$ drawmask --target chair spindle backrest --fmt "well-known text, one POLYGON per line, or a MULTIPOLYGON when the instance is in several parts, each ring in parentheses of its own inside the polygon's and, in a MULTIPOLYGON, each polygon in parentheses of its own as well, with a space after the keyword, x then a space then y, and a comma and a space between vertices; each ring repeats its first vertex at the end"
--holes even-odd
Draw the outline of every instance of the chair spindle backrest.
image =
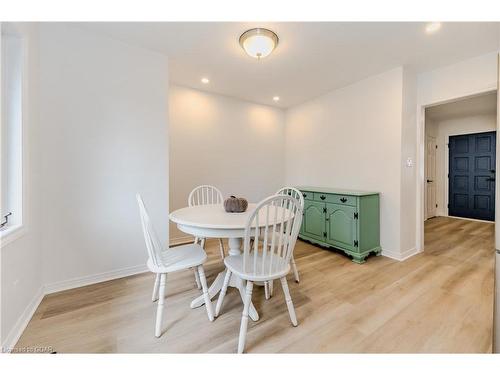
POLYGON ((213 186, 209 185, 202 185, 197 187, 192 190, 188 197, 188 205, 193 206, 213 204, 223 204, 223 196, 220 190, 213 186))
POLYGON ((247 222, 245 230, 243 258, 243 266, 244 272, 252 274, 255 276, 262 276, 279 272, 284 270, 289 264, 300 228, 302 220, 302 208, 299 200, 289 195, 275 195, 265 199, 259 203, 249 218, 247 222))
POLYGON ((157 236, 152 224, 144 203, 140 194, 136 194, 137 201, 139 206, 141 221, 143 231, 149 258, 154 265, 158 267, 164 266, 161 258, 162 248, 161 244, 157 236))
POLYGON ((304 198, 302 193, 297 189, 296 188, 287 186, 282 188, 276 192, 276 195, 289 195, 298 200, 299 200, 302 210, 304 209, 304 198))

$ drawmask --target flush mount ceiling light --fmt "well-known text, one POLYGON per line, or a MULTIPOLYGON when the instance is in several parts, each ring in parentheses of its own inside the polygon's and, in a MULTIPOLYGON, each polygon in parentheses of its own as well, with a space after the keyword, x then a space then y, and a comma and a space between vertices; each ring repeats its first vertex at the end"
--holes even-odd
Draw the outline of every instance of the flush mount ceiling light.
POLYGON ((274 96, 273 99, 273 101, 278 102, 280 99, 280 97, 278 96, 274 96))
POLYGON ((272 31, 267 29, 261 28, 256 28, 245 31, 240 37, 239 42, 241 46, 249 56, 260 59, 269 55, 275 49, 277 45, 279 40, 277 35, 272 31))
POLYGON ((201 82, 205 84, 207 84, 211 81, 207 78, 205 77, 201 79, 201 82))
POLYGON ((441 23, 439 22, 432 22, 427 24, 425 29, 428 34, 431 34, 437 31, 441 28, 441 23))

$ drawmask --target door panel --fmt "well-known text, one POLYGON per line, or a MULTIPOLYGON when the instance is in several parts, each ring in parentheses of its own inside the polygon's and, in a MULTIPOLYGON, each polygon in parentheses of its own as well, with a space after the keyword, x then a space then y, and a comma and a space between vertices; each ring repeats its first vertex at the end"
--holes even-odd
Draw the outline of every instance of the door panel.
POLYGON ((493 221, 495 213, 495 196, 496 132, 489 132, 454 136, 450 136, 449 141, 449 215, 493 221))
POLYGON ((425 193, 426 197, 426 219, 436 216, 436 181, 436 138, 428 135, 426 138, 426 159, 425 163, 426 175, 426 189, 425 193))
POLYGON ((345 247, 351 250, 355 250, 355 241, 357 241, 357 223, 353 216, 356 211, 355 207, 326 203, 327 212, 326 214, 327 240, 326 238, 327 243, 337 246, 345 247))
POLYGON ((304 225, 303 227, 304 235, 324 241, 325 223, 325 214, 323 211, 325 204, 306 200, 305 202, 304 215, 304 225))
POLYGON ((299 231, 299 235, 304 235, 304 230, 305 222, 304 218, 305 212, 303 212, 303 218, 301 224, 300 230, 299 231))

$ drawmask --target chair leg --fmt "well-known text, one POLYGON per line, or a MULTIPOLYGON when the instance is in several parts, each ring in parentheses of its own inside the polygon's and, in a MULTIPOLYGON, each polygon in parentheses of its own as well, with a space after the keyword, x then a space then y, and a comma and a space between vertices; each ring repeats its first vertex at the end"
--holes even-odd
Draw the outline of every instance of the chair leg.
POLYGON ((155 302, 157 301, 158 297, 158 292, 160 281, 160 274, 156 274, 154 286, 152 296, 152 301, 155 302))
POLYGON ((265 298, 267 301, 270 297, 269 290, 269 281, 265 281, 264 283, 265 293, 265 298))
POLYGON ((208 289, 205 275, 204 271, 203 266, 199 265, 198 269, 200 280, 202 287, 205 304, 209 321, 213 321, 214 319, 212 302, 211 301, 208 293, 208 289))
POLYGON ((228 269, 226 269, 226 272, 222 288, 220 292, 216 306, 215 313, 215 317, 219 316, 220 311, 223 303, 224 298, 226 294, 231 275, 231 271, 228 269))
POLYGON ((251 301, 251 297, 253 288, 253 281, 247 281, 245 298, 240 329, 238 347, 238 353, 243 353, 246 337, 248 322, 248 314, 251 301))
POLYGON ((292 300, 290 294, 287 282, 286 277, 281 277, 283 278, 280 278, 285 298, 286 303, 290 317, 291 323, 292 321, 293 326, 297 326, 298 324, 292 300))
POLYGON ((193 268, 194 275, 195 277, 196 285, 198 289, 201 289, 201 285, 199 276, 197 271, 196 268, 193 268))
POLYGON ((293 256, 292 254, 291 260, 291 264, 295 279, 295 280, 298 284, 300 282, 298 270, 293 256))
POLYGON ((219 238, 219 245, 221 258, 224 259, 225 257, 225 253, 224 246, 223 242, 221 238, 219 238))
POLYGON ((166 284, 167 274, 161 274, 160 277, 159 289, 158 304, 156 318, 155 336, 160 338, 161 334, 161 330, 163 314, 164 305, 165 297, 166 284))
POLYGON ((273 296, 274 288, 274 280, 271 280, 267 283, 269 283, 269 297, 271 298, 273 296))
POLYGON ((205 244, 206 240, 207 239, 203 238, 202 237, 200 245, 204 250, 205 248, 205 244))

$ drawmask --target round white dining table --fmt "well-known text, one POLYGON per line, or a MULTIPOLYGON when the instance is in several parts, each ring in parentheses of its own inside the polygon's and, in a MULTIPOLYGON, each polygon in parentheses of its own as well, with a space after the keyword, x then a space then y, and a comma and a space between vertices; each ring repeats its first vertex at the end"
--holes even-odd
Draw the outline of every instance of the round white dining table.
MULTIPOLYGON (((227 238, 229 245, 229 256, 236 256, 242 253, 241 247, 246 225, 249 218, 257 204, 249 204, 248 209, 242 213, 226 213, 222 204, 216 204, 214 205, 203 205, 187 207, 173 211, 169 216, 170 220, 177 224, 178 229, 185 233, 192 235, 199 238, 227 238)), ((209 288, 209 295, 211 299, 221 290, 225 275, 225 270, 217 275, 216 279, 209 288)), ((233 273, 230 279, 229 286, 237 288, 243 301, 245 293, 245 285, 244 281, 233 273)), ((257 321, 259 317, 257 312, 252 303, 249 310, 249 315, 253 321, 257 321)), ((204 305, 203 295, 192 301, 191 307, 195 308, 204 305)), ((263 217, 258 223, 266 223, 263 217)))

